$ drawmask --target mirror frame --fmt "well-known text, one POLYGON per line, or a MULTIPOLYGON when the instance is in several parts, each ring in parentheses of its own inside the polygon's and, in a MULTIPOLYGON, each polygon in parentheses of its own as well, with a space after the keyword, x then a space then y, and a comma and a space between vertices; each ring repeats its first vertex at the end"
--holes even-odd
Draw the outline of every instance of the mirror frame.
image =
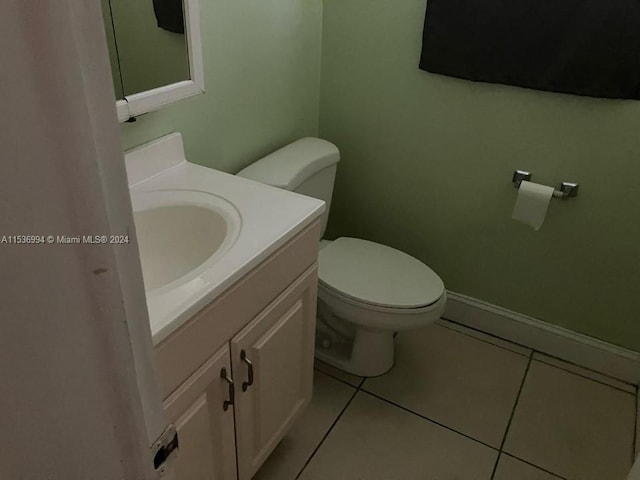
POLYGON ((184 0, 185 31, 191 79, 170 84, 130 95, 125 95, 125 98, 116 101, 117 112, 119 121, 124 122, 133 117, 156 110, 166 105, 188 97, 204 93, 204 75, 200 26, 199 0, 184 0))

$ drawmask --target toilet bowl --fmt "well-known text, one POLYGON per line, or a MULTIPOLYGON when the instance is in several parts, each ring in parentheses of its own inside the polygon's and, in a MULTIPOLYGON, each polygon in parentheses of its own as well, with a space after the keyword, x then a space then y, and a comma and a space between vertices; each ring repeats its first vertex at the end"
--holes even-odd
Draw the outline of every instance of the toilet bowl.
POLYGON ((332 242, 323 241, 319 257, 318 328, 316 347, 316 357, 346 371, 361 376, 377 376, 386 372, 394 365, 394 337, 396 332, 422 327, 437 320, 443 312, 446 301, 446 295, 443 282, 431 269, 416 259, 398 250, 377 243, 355 238, 341 237, 332 242))
MULTIPOLYGON (((396 332, 422 327, 436 321, 443 312, 446 301, 446 293, 443 282, 433 270, 415 258, 396 249, 363 239, 341 237, 333 241, 322 240, 320 244, 316 357, 340 369, 359 376, 379 376, 391 369, 394 362, 394 338, 396 332)), ((257 161, 237 174, 267 184, 324 200, 328 204, 322 220, 322 234, 326 227, 339 153, 333 144, 317 138, 303 138, 257 161)))

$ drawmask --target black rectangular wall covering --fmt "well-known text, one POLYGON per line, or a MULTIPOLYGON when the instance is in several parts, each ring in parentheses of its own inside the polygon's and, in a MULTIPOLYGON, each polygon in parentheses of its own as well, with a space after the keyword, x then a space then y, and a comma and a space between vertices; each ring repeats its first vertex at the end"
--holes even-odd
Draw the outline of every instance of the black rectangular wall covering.
POLYGON ((185 22, 183 10, 183 0, 153 0, 153 5, 158 27, 170 32, 182 34, 185 34, 184 22, 185 22))
POLYGON ((427 71, 475 81, 498 83, 549 91, 597 97, 640 99, 640 0, 428 0, 420 68, 427 71))

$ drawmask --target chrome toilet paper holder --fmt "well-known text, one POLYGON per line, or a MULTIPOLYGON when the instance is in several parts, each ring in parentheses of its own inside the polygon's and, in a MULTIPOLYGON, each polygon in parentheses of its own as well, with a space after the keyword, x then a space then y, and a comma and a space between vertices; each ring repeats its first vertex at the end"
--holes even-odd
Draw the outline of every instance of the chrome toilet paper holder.
MULTIPOLYGON (((563 198, 576 197, 578 193, 579 187, 579 183, 569 182, 562 182, 559 189, 554 189, 553 196, 557 198, 563 198)), ((513 175, 512 180, 515 188, 519 188, 522 181, 531 181, 532 175, 530 172, 522 170, 516 170, 513 175)))

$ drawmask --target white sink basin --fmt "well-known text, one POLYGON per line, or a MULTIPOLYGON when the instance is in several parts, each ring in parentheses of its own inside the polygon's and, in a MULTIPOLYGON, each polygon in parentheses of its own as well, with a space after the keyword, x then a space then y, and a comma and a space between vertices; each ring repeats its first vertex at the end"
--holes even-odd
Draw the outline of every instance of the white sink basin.
POLYGON ((125 158, 145 286, 147 304, 153 342, 157 345, 271 255, 323 213, 324 203, 318 200, 268 186, 191 163, 186 160, 181 134, 173 133, 126 153, 125 158))
POLYGON ((182 190, 158 190, 137 193, 132 196, 135 223, 145 288, 148 294, 168 288, 173 288, 197 276, 201 270, 210 266, 232 246, 239 234, 241 223, 240 215, 232 204, 221 198, 211 194, 198 191, 182 190))

